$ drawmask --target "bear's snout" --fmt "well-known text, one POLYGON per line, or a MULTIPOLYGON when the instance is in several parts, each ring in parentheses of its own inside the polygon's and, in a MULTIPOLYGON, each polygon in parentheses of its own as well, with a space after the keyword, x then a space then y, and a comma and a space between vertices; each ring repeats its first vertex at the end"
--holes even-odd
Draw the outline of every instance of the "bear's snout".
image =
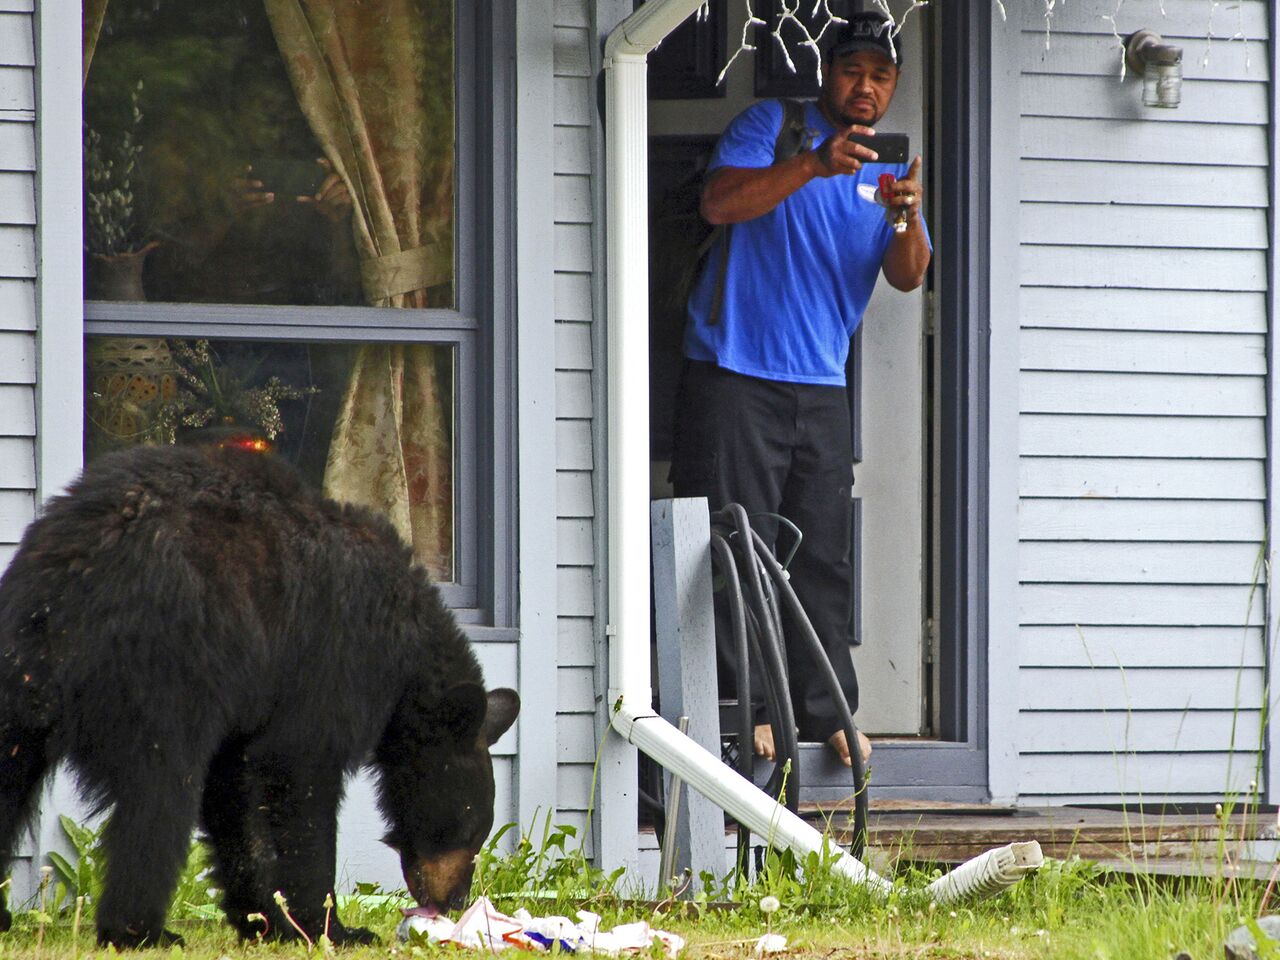
POLYGON ((459 909, 466 905, 474 869, 475 851, 464 849, 456 849, 434 855, 417 858, 402 857, 402 869, 410 893, 421 906, 428 907, 433 906, 445 909, 459 909))

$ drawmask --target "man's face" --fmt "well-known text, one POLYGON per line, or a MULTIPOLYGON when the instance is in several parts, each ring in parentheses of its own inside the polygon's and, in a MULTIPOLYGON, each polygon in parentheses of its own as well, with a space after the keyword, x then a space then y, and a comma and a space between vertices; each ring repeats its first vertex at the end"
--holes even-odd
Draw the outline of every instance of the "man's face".
POLYGON ((870 126, 878 122, 887 109, 897 86, 899 69, 885 54, 875 51, 856 51, 827 62, 819 103, 827 117, 836 126, 847 126, 855 124, 870 126))

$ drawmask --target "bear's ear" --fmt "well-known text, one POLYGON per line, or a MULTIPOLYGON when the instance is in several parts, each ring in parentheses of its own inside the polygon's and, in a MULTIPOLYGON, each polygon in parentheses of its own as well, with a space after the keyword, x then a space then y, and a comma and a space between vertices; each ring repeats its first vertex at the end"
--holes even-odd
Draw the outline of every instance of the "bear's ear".
POLYGON ((488 745, 492 746, 513 724, 519 711, 520 701, 517 692, 509 688, 496 688, 487 693, 487 706, 483 726, 483 735, 488 745))
POLYGON ((449 688, 443 696, 435 712, 441 726, 460 742, 471 742, 479 734, 486 717, 487 703, 485 691, 483 685, 472 683, 460 683, 449 688))

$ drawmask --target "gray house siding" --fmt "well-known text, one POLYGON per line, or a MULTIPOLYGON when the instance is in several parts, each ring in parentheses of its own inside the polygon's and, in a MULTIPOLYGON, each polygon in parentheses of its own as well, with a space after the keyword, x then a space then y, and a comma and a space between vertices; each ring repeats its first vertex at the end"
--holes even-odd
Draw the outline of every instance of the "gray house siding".
POLYGON ((1177 111, 1142 108, 1139 80, 1118 81, 1119 49, 1102 3, 1058 5, 1048 46, 1038 3, 1009 5, 1020 17, 1020 349, 1017 793, 1024 803, 1130 798, 1205 799, 1245 786, 1256 774, 1252 752, 1260 747, 1264 673, 1262 553, 1266 499, 1266 367, 1269 171, 1267 7, 1259 0, 1215 13, 1209 43, 1210 6, 1189 0, 1140 1, 1124 4, 1116 27, 1123 36, 1145 26, 1184 46, 1183 103, 1177 111))
POLYGON ((595 31, 590 0, 555 0, 555 301, 557 517, 555 556, 558 592, 557 711, 556 729, 557 751, 556 822, 574 825, 582 838, 590 805, 592 774, 596 753, 596 653, 597 545, 594 485, 596 460, 593 412, 595 354, 593 343, 595 238, 594 234, 595 148, 593 126, 595 84, 593 68, 595 31))
POLYGON ((0 570, 7 564, 25 527, 34 516, 36 482, 35 451, 36 414, 35 257, 35 134, 34 35, 30 2, 0 2, 0 570))
MULTIPOLYGON (((7 565, 26 525, 34 518, 36 495, 36 385, 37 363, 36 320, 36 210, 34 180, 36 154, 33 8, 31 2, 0 2, 0 571, 7 565)), ((15 889, 31 889, 35 879, 30 861, 34 839, 27 834, 20 842, 13 876, 15 889)))

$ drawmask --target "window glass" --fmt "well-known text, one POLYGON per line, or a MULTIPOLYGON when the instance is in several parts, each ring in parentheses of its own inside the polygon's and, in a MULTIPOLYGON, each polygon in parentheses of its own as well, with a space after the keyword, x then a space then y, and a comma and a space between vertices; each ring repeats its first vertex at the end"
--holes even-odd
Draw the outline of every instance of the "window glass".
MULTIPOLYGON (((85 289, 90 324, 110 313, 113 334, 86 338, 86 458, 126 444, 236 438, 267 443, 328 495, 383 511, 437 580, 463 582, 457 559, 457 477, 460 456, 456 409, 460 341, 444 329, 429 343, 369 343, 365 324, 385 324, 386 312, 343 311, 316 322, 315 306, 457 309, 455 6, 443 0, 83 0, 85 289), (206 338, 189 303, 220 304, 208 310, 245 339, 206 338), (298 324, 314 342, 272 339, 298 324), (185 336, 155 338, 155 321, 185 336)), ((426 330, 439 314, 417 313, 393 326, 426 330)))
POLYGON ((85 194, 86 296, 90 299, 309 305, 454 306, 455 164, 453 4, 448 0, 85 0, 85 194))
POLYGON ((186 442, 230 443, 270 452, 296 465, 306 480, 338 499, 372 505, 385 512, 437 581, 455 580, 454 530, 456 349, 438 344, 314 343, 140 337, 90 336, 86 348, 86 460, 129 445, 186 442), (377 421, 401 415, 408 427, 390 431, 377 421), (383 449, 389 436, 395 436, 394 450, 383 449))

